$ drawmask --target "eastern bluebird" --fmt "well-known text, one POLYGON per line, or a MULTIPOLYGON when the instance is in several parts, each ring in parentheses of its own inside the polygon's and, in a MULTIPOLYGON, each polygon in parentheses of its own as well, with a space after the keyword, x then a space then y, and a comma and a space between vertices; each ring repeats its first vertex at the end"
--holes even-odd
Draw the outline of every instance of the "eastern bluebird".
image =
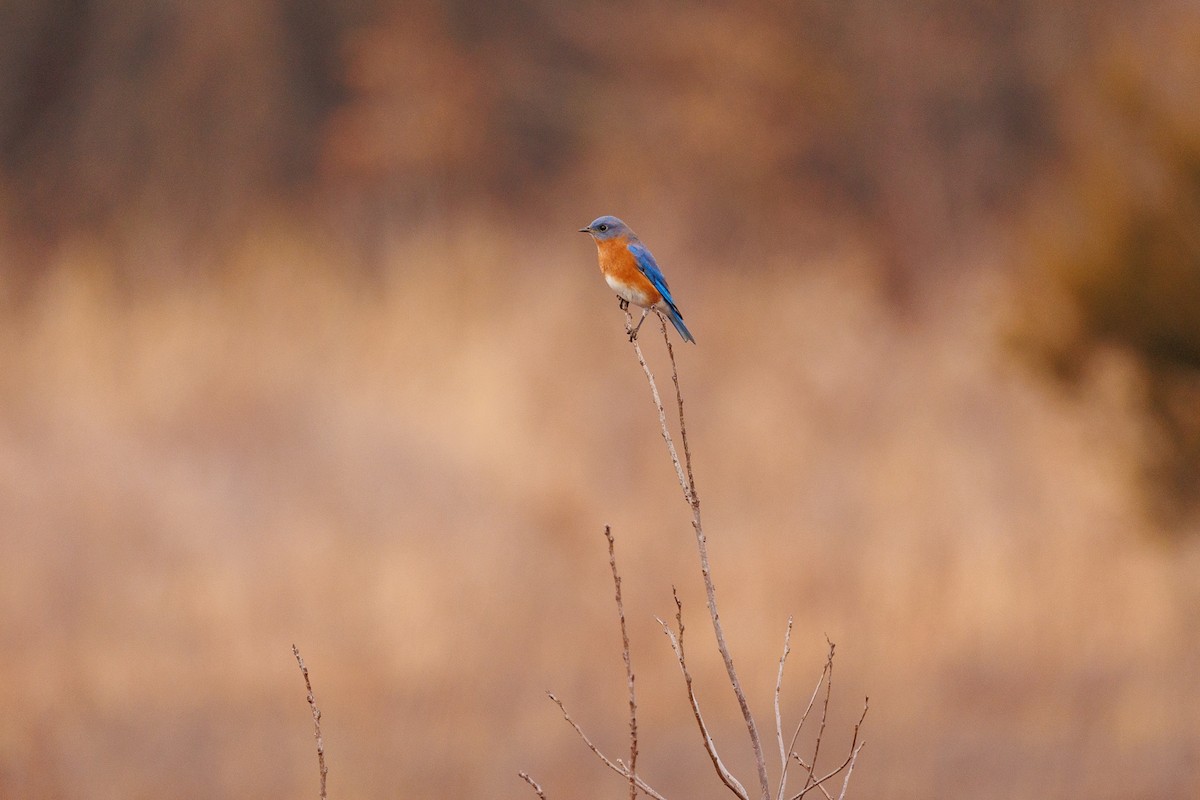
POLYGON ((643 308, 642 318, 630 334, 630 340, 635 338, 649 311, 653 309, 666 315, 685 341, 694 343, 695 339, 685 325, 664 277, 651 253, 640 241, 636 234, 621 220, 612 216, 601 216, 579 231, 589 234, 596 243, 600 270, 608 284, 619 296, 622 309, 627 309, 630 302, 643 308))

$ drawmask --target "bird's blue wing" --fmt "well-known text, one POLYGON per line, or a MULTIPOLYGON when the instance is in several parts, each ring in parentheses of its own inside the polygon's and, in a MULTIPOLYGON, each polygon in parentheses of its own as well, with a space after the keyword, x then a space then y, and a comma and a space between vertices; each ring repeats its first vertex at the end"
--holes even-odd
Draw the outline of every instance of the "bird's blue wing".
POLYGON ((666 314, 685 341, 694 343, 695 339, 684 323, 682 316, 671 295, 666 280, 649 250, 638 243, 629 243, 627 247, 642 274, 648 279, 661 295, 667 307, 666 314))
POLYGON ((665 299, 670 306, 674 307, 674 302, 665 278, 650 251, 640 243, 629 243, 628 248, 633 257, 639 269, 665 299))

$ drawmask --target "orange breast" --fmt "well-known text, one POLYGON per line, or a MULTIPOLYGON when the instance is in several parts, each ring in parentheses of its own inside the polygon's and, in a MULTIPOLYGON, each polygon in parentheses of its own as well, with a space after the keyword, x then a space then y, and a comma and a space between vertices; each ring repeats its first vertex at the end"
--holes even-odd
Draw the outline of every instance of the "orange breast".
POLYGON ((639 306, 650 307, 661 301, 661 296, 652 284, 639 269, 634 258, 628 249, 626 240, 615 239, 597 242, 600 269, 610 287, 620 296, 639 306))

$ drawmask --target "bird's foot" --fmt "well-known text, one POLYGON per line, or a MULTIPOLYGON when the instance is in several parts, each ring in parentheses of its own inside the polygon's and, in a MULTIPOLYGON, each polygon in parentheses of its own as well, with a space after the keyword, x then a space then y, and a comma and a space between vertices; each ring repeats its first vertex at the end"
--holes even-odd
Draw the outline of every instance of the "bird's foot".
POLYGON ((627 311, 630 305, 630 301, 624 298, 619 298, 619 306, 622 311, 627 311))
POLYGON ((627 327, 627 332, 631 343, 637 339, 638 333, 648 314, 651 309, 644 309, 642 316, 637 325, 630 328, 627 327))

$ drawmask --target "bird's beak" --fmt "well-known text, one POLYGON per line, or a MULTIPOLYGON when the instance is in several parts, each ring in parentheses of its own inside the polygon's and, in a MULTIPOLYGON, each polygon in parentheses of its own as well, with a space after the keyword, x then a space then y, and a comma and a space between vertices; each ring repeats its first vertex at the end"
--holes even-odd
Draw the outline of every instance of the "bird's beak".
POLYGON ((587 227, 585 227, 580 229, 579 228, 579 232, 584 233, 591 233, 591 229, 587 227))

